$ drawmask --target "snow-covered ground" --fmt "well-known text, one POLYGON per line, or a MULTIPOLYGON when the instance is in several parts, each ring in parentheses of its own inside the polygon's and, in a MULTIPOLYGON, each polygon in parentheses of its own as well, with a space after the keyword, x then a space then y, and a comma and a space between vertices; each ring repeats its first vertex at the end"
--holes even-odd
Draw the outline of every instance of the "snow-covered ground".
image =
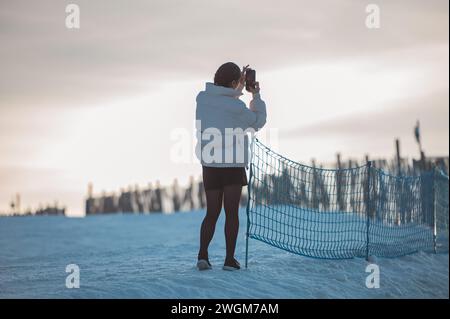
MULTIPOLYGON (((365 284, 368 274, 365 270, 368 264, 364 259, 334 260, 313 259, 289 253, 255 240, 250 240, 249 268, 234 272, 221 271, 225 250, 223 229, 224 213, 220 218, 210 250, 210 258, 214 268, 210 271, 198 272, 195 267, 198 246, 199 228, 204 211, 186 213, 142 215, 116 215, 98 216, 76 219, 60 217, 46 217, 0 218, 0 298, 237 298, 449 298, 449 260, 448 253, 435 254, 422 252, 399 258, 375 258, 380 270, 380 289, 368 289, 365 284), (80 289, 68 289, 65 285, 67 275, 65 271, 68 264, 77 264, 80 269, 80 289)), ((244 264, 246 214, 241 210, 241 225, 236 257, 244 264)))

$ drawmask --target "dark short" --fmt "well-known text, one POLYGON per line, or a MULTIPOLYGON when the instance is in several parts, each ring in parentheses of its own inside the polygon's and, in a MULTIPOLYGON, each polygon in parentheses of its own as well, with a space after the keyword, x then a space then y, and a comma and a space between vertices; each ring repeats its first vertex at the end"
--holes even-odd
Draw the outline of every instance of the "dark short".
POLYGON ((245 168, 243 167, 209 167, 203 166, 203 181, 205 190, 222 189, 228 185, 239 185, 244 186, 248 184, 245 168))

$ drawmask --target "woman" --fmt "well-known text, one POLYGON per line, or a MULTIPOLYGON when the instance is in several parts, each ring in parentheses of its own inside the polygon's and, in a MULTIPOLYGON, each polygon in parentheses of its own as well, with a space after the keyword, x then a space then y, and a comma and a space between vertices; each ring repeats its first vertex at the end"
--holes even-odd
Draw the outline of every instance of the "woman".
POLYGON ((246 133, 238 135, 245 130, 257 130, 263 127, 266 121, 266 107, 259 94, 260 89, 258 81, 249 90, 253 96, 248 108, 239 98, 245 85, 245 73, 248 66, 241 70, 236 64, 229 62, 219 67, 214 76, 214 83, 206 83, 206 89, 198 94, 196 113, 198 142, 197 147, 197 155, 200 159, 203 171, 203 180, 206 196, 207 208, 206 215, 201 225, 200 244, 197 266, 199 270, 212 269, 208 256, 208 247, 214 234, 216 224, 223 205, 226 216, 225 227, 226 249, 226 255, 223 270, 240 270, 240 264, 234 257, 239 225, 238 213, 242 187, 247 184, 245 168, 248 162, 248 138, 246 133))

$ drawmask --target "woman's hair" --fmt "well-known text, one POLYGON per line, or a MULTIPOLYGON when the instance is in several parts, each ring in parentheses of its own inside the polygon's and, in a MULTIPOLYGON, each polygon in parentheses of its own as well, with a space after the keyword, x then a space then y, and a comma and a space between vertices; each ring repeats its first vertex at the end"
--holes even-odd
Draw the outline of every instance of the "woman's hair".
POLYGON ((239 67, 235 63, 231 62, 227 62, 219 67, 215 74, 214 79, 214 84, 217 85, 231 88, 232 86, 232 82, 234 81, 238 81, 241 75, 241 71, 239 67))

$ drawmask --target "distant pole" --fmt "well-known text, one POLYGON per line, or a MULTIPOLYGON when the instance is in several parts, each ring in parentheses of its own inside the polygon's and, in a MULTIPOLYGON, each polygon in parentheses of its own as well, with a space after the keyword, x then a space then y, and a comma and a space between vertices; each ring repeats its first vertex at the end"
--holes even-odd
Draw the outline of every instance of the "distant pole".
POLYGON ((19 214, 20 214, 21 210, 21 198, 19 193, 16 194, 16 200, 15 198, 16 206, 15 204, 16 209, 16 213, 19 214))
POLYGON ((87 191, 88 198, 92 198, 93 194, 93 185, 90 181, 88 184, 88 193, 87 191))
POLYGON ((414 134, 419 147, 419 151, 421 155, 422 153, 421 134, 420 129, 420 122, 421 121, 417 120, 416 125, 414 129, 414 134))
POLYGON ((341 166, 342 168, 341 161, 341 154, 339 153, 336 154, 337 159, 337 163, 336 182, 336 186, 337 196, 339 208, 342 212, 345 209, 344 204, 344 202, 342 194, 342 177, 341 166))
POLYGON ((313 169, 313 173, 312 188, 311 202, 312 208, 316 208, 318 207, 317 198, 317 185, 316 166, 316 162, 314 158, 311 161, 313 169))
POLYGON ((425 170, 427 169, 426 165, 426 161, 425 154, 422 150, 421 153, 421 159, 420 157, 421 165, 422 169, 425 170))
POLYGON ((400 175, 401 175, 401 164, 400 147, 400 142, 398 138, 395 141, 396 147, 396 151, 397 169, 397 174, 400 175))
POLYGON ((437 168, 433 167, 432 174, 432 206, 433 212, 432 210, 433 218, 433 247, 435 255, 437 252, 437 242, 436 244, 437 238, 437 228, 436 201, 436 189, 435 185, 436 181, 436 169, 437 168))
POLYGON ((419 120, 417 120, 416 125, 414 129, 414 134, 419 147, 420 157, 421 169, 424 170, 426 169, 426 161, 425 154, 422 148, 421 139, 420 124, 419 120))
POLYGON ((11 215, 14 215, 15 213, 15 202, 13 198, 10 203, 11 213, 11 215))
POLYGON ((366 205, 366 219, 367 217, 366 224, 366 260, 369 261, 369 242, 370 236, 369 238, 370 218, 371 199, 370 196, 370 186, 371 182, 370 178, 371 174, 371 162, 367 160, 367 173, 368 171, 367 179, 367 183, 366 187, 367 191, 366 200, 367 200, 366 205))

